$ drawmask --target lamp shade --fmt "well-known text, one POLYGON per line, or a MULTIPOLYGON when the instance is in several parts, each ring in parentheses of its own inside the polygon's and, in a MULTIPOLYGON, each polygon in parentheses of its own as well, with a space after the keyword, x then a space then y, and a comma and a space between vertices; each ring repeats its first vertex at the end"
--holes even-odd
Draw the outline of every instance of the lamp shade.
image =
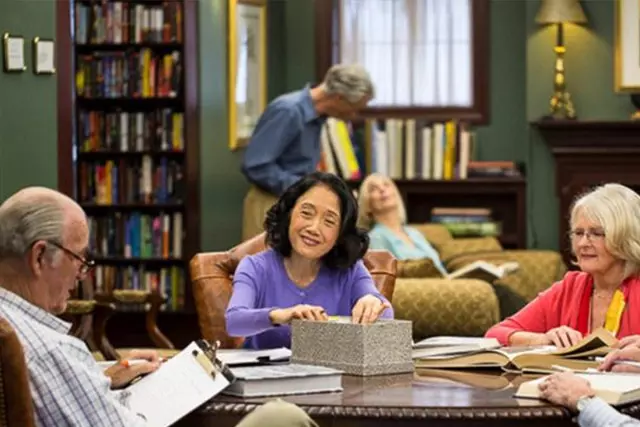
POLYGON ((540 8, 536 17, 536 22, 539 24, 575 23, 580 24, 587 23, 587 19, 581 6, 579 0, 543 0, 540 8))

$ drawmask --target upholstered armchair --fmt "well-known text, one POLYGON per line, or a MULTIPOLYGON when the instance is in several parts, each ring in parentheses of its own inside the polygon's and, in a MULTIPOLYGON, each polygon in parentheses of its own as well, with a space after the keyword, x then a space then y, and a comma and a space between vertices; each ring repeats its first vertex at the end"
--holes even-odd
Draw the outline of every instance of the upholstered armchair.
POLYGON ((477 260, 484 260, 488 262, 499 264, 512 261, 518 262, 520 269, 497 282, 505 286, 523 298, 525 302, 530 301, 555 282, 562 279, 567 269, 559 252, 548 250, 538 250, 526 249, 504 250, 498 240, 492 237, 464 238, 454 238, 442 224, 418 224, 413 226, 421 232, 439 253, 441 259, 448 271, 454 271, 477 260))
MULTIPOLYGON (((244 338, 235 338, 228 335, 226 329, 225 314, 232 292, 232 277, 240 261, 244 256, 257 253, 265 249, 265 237, 263 233, 238 245, 227 251, 196 254, 190 261, 190 273, 197 314, 202 337, 207 340, 213 341, 219 340, 222 348, 240 348, 244 342, 244 338)), ((388 251, 368 251, 363 260, 374 280, 379 291, 391 302, 393 297, 396 275, 396 260, 388 251)))
POLYGON ((15 332, 9 323, 4 319, 0 317, 0 427, 35 427, 34 413, 28 377, 28 373, 22 347, 15 332))

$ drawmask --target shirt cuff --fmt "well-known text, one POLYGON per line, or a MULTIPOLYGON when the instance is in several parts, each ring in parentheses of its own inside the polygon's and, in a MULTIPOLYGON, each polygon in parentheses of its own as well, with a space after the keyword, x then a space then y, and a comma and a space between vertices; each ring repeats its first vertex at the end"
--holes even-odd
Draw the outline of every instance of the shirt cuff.
POLYGON ((629 419, 626 415, 622 414, 603 400, 601 398, 595 397, 588 402, 578 416, 578 422, 581 427, 603 427, 608 426, 621 425, 629 419))

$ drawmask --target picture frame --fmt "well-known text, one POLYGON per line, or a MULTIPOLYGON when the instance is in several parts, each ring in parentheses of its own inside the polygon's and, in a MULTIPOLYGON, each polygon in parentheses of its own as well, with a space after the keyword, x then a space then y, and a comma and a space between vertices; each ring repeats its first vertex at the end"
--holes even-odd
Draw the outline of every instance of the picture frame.
POLYGON ((55 43, 53 39, 49 39, 37 37, 33 38, 33 72, 38 75, 43 74, 55 74, 55 43))
POLYGON ((615 0, 615 24, 614 81, 614 90, 620 93, 640 91, 640 2, 637 0, 615 0))
POLYGON ((19 35, 14 35, 5 32, 3 35, 3 67, 5 72, 10 73, 20 73, 26 70, 26 67, 24 51, 24 38, 19 35))
POLYGON ((267 18, 267 0, 229 0, 228 23, 228 101, 229 123, 229 149, 236 150, 246 146, 257 123, 266 105, 267 93, 267 36, 266 32, 267 18))

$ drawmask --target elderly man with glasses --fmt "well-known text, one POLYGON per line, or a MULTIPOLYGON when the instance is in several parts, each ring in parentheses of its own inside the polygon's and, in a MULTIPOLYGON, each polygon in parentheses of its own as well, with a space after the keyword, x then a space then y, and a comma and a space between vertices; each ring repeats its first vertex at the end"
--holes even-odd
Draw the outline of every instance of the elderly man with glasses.
MULTIPOLYGON (((146 363, 126 367, 119 363, 103 372, 83 342, 67 334, 71 326, 55 316, 64 312, 71 293, 95 264, 87 259, 89 231, 85 213, 75 201, 56 191, 38 187, 31 187, 19 191, 0 205, 0 316, 14 328, 23 347, 27 367, 37 426, 137 427, 147 424, 126 406, 125 395, 112 389, 124 387, 141 374, 148 373, 158 368, 159 360, 155 350, 134 352, 130 358, 147 359, 146 363)), ((256 410, 241 422, 241 426, 315 426, 314 422, 300 409, 293 405, 280 401, 274 401, 256 410)))

